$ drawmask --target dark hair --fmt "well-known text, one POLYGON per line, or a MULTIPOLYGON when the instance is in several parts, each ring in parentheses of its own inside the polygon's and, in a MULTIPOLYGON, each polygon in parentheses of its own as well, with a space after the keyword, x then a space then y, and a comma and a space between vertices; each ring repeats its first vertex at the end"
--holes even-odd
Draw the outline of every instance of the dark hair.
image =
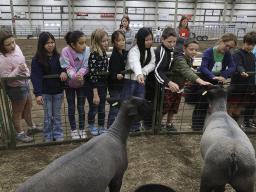
POLYGON ((14 36, 12 34, 10 31, 2 30, 0 32, 0 51, 4 56, 7 52, 6 49, 4 47, 4 41, 7 39, 14 36))
POLYGON ((162 33, 162 38, 165 39, 166 39, 171 36, 176 37, 177 37, 177 35, 174 29, 170 27, 168 27, 164 29, 162 33))
POLYGON ((140 53, 140 61, 142 66, 143 66, 147 65, 150 61, 151 59, 151 55, 150 48, 145 49, 145 38, 149 35, 151 35, 153 39, 153 36, 152 31, 148 28, 144 27, 139 29, 136 36, 137 40, 137 45, 139 49, 140 53), (147 57, 145 61, 144 62, 145 55, 145 51, 147 51, 147 57))
MULTIPOLYGON (((45 46, 48 40, 51 39, 55 42, 55 39, 53 35, 49 32, 43 32, 39 34, 37 49, 35 56, 37 60, 38 60, 40 64, 42 64, 44 70, 47 71, 49 70, 48 61, 48 54, 44 46, 45 46)), ((55 55, 59 56, 59 54, 57 50, 56 45, 53 51, 53 55, 55 55)))
POLYGON ((222 41, 223 42, 234 41, 235 45, 237 45, 237 39, 236 35, 235 35, 232 33, 227 33, 223 34, 220 38, 217 43, 218 44, 222 41))
MULTIPOLYGON (((178 28, 180 29, 182 26, 183 19, 184 21, 185 19, 188 20, 188 18, 187 17, 183 15, 181 18, 181 20, 180 20, 178 28)), ((189 31, 190 30, 187 24, 186 29, 189 31)))
POLYGON ((120 35, 122 35, 125 39, 125 36, 123 32, 119 30, 115 31, 114 31, 111 37, 111 42, 114 47, 115 40, 116 42, 119 36, 120 35))
MULTIPOLYGON (((121 20, 121 24, 122 24, 123 19, 126 19, 128 21, 128 25, 127 29, 130 29, 129 23, 130 25, 130 20, 128 16, 129 15, 124 15, 121 20)), ((120 26, 121 26, 121 25, 120 25, 120 26)))
POLYGON ((186 49, 190 44, 192 44, 193 43, 199 45, 199 42, 192 38, 185 40, 184 44, 183 44, 186 49))
POLYGON ((252 31, 252 32, 245 33, 247 34, 243 37, 243 43, 246 43, 250 45, 255 45, 256 43, 256 32, 252 31))
POLYGON ((71 45, 72 43, 75 44, 78 42, 80 37, 85 36, 85 34, 81 31, 72 31, 74 32, 69 31, 69 33, 68 31, 64 38, 67 44, 71 46, 72 47, 71 45))

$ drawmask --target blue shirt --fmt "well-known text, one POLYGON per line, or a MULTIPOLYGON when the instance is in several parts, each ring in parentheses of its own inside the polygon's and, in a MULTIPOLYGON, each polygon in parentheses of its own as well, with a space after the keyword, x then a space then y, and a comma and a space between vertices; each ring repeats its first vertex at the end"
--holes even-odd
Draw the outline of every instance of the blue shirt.
POLYGON ((38 60, 36 57, 32 57, 31 72, 31 80, 33 85, 34 91, 35 96, 40 96, 43 94, 48 94, 52 95, 54 94, 58 94, 62 92, 64 86, 59 77, 57 78, 43 78, 44 75, 56 74, 60 75, 61 73, 65 71, 65 69, 62 69, 60 65, 59 58, 59 56, 60 55, 56 54, 49 58, 48 57, 48 61, 47 66, 43 66, 38 60))
MULTIPOLYGON (((207 80, 213 80, 213 79, 215 76, 212 70, 215 63, 213 51, 213 47, 206 49, 204 53, 203 53, 201 65, 198 70, 203 76, 207 78, 207 80)), ((234 62, 230 52, 226 52, 222 61, 222 68, 220 73, 220 77, 221 76, 227 79, 229 77, 234 73, 236 68, 236 64, 234 62)), ((205 79, 204 77, 203 79, 205 79)))

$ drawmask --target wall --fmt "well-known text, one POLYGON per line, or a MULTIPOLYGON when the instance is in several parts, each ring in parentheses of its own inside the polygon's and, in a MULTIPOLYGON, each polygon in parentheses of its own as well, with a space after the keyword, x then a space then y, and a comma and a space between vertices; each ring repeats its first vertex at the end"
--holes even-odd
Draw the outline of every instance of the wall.
MULTIPOLYGON (((15 19, 15 27, 18 35, 31 34, 35 34, 43 30, 47 30, 57 34, 62 35, 70 29, 77 29, 82 30, 89 35, 91 31, 98 27, 104 27, 109 33, 118 28, 119 24, 124 12, 130 16, 131 21, 131 26, 136 29, 142 26, 152 27, 154 28, 158 26, 163 27, 167 25, 173 26, 176 19, 176 26, 182 14, 193 14, 192 21, 194 25, 207 26, 223 23, 224 5, 225 0, 198 0, 196 12, 194 16, 195 0, 178 0, 177 19, 175 16, 175 8, 176 0, 141 0, 137 1, 129 0, 124 1, 122 0, 73 0, 73 6, 70 8, 71 14, 69 18, 69 9, 67 0, 30 0, 30 6, 31 20, 29 20, 29 12, 28 1, 22 0, 13 0, 14 10, 14 15, 19 17, 15 19), (68 25, 70 21, 72 24, 68 25)), ((226 23, 230 23, 237 27, 255 28, 256 18, 256 0, 236 0, 234 4, 229 0, 226 5, 226 23), (233 17, 231 14, 232 6, 234 11, 233 17)), ((12 25, 10 0, 1 0, 0 5, 0 25, 12 25)))

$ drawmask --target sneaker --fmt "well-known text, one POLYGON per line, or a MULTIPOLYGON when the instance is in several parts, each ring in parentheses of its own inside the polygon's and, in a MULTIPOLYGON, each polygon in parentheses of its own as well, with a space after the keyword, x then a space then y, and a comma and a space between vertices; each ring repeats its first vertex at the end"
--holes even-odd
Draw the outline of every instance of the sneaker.
POLYGON ((166 124, 161 123, 160 128, 161 126, 161 130, 165 130, 166 128, 166 124))
POLYGON ((28 143, 33 141, 33 138, 30 137, 25 134, 23 130, 21 133, 17 133, 16 138, 17 140, 25 143, 28 143))
POLYGON ((256 129, 256 122, 255 124, 254 120, 250 119, 249 120, 245 120, 244 122, 244 126, 245 130, 247 128, 252 128, 256 129))
POLYGON ((86 131, 84 130, 79 130, 79 134, 81 138, 81 139, 85 139, 87 136, 86 131))
POLYGON ((95 124, 89 124, 88 128, 91 134, 95 136, 99 135, 98 128, 93 125, 95 124))
POLYGON ((171 131, 176 132, 177 130, 173 124, 174 123, 169 123, 171 124, 166 125, 166 129, 167 131, 171 131))
POLYGON ((77 130, 71 130, 71 138, 75 140, 76 139, 80 139, 80 136, 77 130))
POLYGON ((107 130, 102 126, 100 126, 99 129, 99 134, 105 133, 107 130))
POLYGON ((43 131, 44 130, 40 128, 35 125, 34 125, 27 130, 27 135, 33 135, 37 133, 39 133, 43 131))

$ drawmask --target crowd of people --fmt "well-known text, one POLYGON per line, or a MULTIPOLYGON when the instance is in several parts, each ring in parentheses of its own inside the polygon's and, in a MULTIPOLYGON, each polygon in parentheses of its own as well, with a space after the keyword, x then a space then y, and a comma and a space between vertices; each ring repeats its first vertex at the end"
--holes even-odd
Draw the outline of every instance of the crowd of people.
MULTIPOLYGON (((230 51, 237 46, 237 38, 233 33, 227 33, 222 35, 216 44, 204 51, 201 65, 196 72, 192 67, 194 58, 199 50, 199 43, 195 40, 190 38, 190 31, 188 25, 189 20, 185 17, 181 18, 180 23, 177 29, 169 27, 164 28, 162 32, 158 34, 157 41, 161 42, 155 50, 152 46, 154 39, 152 31, 145 27, 140 28, 136 34, 129 26, 130 20, 128 16, 124 16, 121 20, 120 28, 111 35, 113 50, 109 59, 107 55, 108 43, 108 33, 102 29, 96 29, 91 35, 91 46, 86 45, 86 35, 81 31, 70 31, 65 36, 66 45, 59 54, 56 48, 56 42, 54 36, 49 32, 43 32, 39 35, 36 53, 32 59, 31 72, 25 63, 25 59, 11 32, 0 31, 0 78, 22 76, 31 78, 33 89, 37 104, 42 106, 44 110, 44 119, 43 136, 45 142, 65 140, 61 120, 61 108, 65 93, 68 105, 68 117, 70 125, 70 134, 72 139, 83 139, 87 137, 85 129, 87 127, 91 134, 95 136, 102 134, 110 127, 117 115, 119 109, 111 105, 108 116, 107 125, 105 127, 105 105, 107 95, 115 99, 125 99, 131 96, 145 98, 153 102, 156 95, 155 85, 157 81, 161 86, 161 91, 164 92, 163 115, 167 113, 167 123, 162 125, 169 131, 177 131, 173 122, 173 117, 178 111, 185 84, 190 81, 196 87, 197 101, 192 116, 192 130, 201 130, 207 113, 208 105, 206 97, 202 95, 203 87, 219 84, 225 84, 228 78, 231 78, 229 105, 229 112, 234 119, 238 119, 242 107, 245 107, 244 127, 256 127, 253 117, 255 106, 255 71, 256 57, 252 50, 256 44, 256 32, 249 32, 244 36, 242 47, 234 51, 230 51), (89 104, 88 121, 85 124, 85 108, 86 98, 89 104), (77 107, 78 114, 78 129, 75 113, 77 107)), ((16 131, 16 139, 23 142, 29 142, 34 141, 21 126, 21 119, 24 118, 31 130, 35 131, 39 130, 33 122, 31 116, 32 98, 29 87, 28 79, 14 80, 9 79, 6 84, 6 90, 12 105, 14 127, 16 131)), ((149 129, 152 125, 152 114, 149 114, 148 120, 144 122, 144 127, 149 129)), ((135 132, 140 130, 140 122, 134 122, 131 131, 135 132)))

